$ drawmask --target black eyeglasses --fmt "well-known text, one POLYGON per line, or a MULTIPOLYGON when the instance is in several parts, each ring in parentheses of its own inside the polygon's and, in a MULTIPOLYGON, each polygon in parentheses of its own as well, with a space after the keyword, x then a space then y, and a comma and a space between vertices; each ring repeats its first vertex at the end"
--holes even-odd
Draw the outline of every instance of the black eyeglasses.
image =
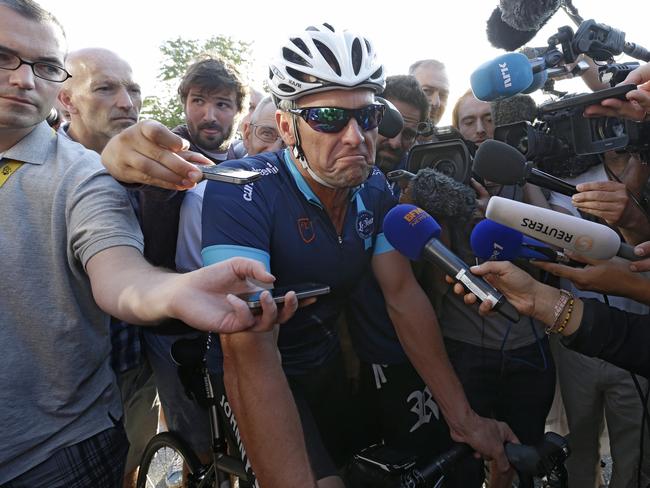
POLYGON ((275 128, 269 126, 259 125, 250 122, 250 126, 254 128, 253 131, 254 135, 262 141, 269 144, 273 144, 274 143, 281 138, 278 132, 275 128))
POLYGON ((59 83, 64 81, 72 76, 62 67, 45 62, 30 62, 23 59, 16 55, 6 52, 0 51, 0 69, 9 70, 16 70, 23 64, 30 66, 34 75, 45 80, 59 83))
POLYGON ((372 104, 365 107, 354 109, 350 109, 334 107, 310 107, 286 110, 287 111, 304 119, 311 128, 319 132, 328 133, 337 133, 343 130, 352 118, 356 120, 362 130, 367 131, 372 130, 378 127, 382 119, 386 107, 382 104, 372 104))

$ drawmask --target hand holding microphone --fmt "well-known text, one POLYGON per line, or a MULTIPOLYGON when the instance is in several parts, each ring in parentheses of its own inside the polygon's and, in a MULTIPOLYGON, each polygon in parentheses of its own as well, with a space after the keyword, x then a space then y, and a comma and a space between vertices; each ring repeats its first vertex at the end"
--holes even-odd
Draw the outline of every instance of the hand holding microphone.
POLYGON ((497 290, 480 278, 474 276, 470 273, 469 268, 460 258, 453 253, 438 239, 441 229, 437 222, 423 210, 413 205, 399 204, 389 211, 384 220, 384 233, 389 242, 399 251, 411 260, 418 260, 422 258, 438 266, 449 275, 462 284, 483 302, 488 303, 487 307, 495 310, 512 322, 517 322, 520 318, 518 313, 515 309, 497 290))

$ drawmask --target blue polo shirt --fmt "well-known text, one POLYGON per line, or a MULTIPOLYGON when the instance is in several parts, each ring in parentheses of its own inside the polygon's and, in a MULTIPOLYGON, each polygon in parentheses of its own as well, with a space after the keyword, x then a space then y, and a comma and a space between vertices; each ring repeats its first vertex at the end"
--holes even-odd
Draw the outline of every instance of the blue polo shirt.
POLYGON ((241 186, 211 181, 207 183, 203 200, 202 221, 202 259, 205 266, 236 256, 246 257, 260 261, 276 276, 276 287, 312 281, 329 285, 332 293, 320 297, 315 304, 298 310, 294 317, 280 328, 278 344, 286 374, 301 374, 326 362, 340 348, 336 327, 337 318, 350 294, 368 269, 373 255, 393 250, 385 238, 382 229, 384 216, 395 202, 382 173, 376 168, 362 185, 351 190, 343 228, 339 235, 320 201, 290 159, 288 149, 275 153, 266 153, 241 160, 225 162, 222 166, 252 170, 263 174, 263 178, 253 183, 241 186))

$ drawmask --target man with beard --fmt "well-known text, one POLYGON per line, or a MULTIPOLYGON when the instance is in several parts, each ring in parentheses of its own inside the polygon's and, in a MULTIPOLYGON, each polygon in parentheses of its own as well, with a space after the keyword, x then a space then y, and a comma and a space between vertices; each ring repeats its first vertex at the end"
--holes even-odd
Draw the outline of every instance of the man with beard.
POLYGON ((445 110, 449 94, 449 83, 444 64, 438 60, 432 59, 427 59, 414 62, 409 68, 409 74, 415 77, 420 84, 429 101, 430 107, 429 119, 435 126, 439 123, 445 110))
POLYGON ((390 139, 381 135, 377 136, 376 164, 385 174, 392 170, 404 167, 408 150, 414 145, 417 134, 417 127, 419 123, 426 121, 429 111, 429 101, 414 76, 406 75, 386 77, 386 88, 380 96, 393 103, 400 113, 404 121, 403 129, 394 137, 390 139))
POLYGON ((246 94, 246 90, 234 68, 214 58, 209 58, 198 61, 189 67, 179 86, 178 91, 184 110, 186 123, 173 129, 174 132, 190 142, 190 150, 200 153, 217 164, 225 160, 243 156, 243 154, 236 155, 230 145, 234 132, 236 118, 242 111, 246 94))

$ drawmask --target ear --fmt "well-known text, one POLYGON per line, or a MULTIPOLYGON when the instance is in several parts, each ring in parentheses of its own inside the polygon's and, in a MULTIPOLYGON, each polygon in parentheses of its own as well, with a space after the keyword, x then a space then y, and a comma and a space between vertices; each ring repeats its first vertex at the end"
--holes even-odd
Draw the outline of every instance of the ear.
POLYGON ((73 104, 71 94, 69 90, 63 87, 59 92, 57 99, 60 103, 65 109, 67 111, 71 114, 78 114, 78 110, 76 108, 73 104))
POLYGON ((276 122, 277 127, 280 135, 287 146, 292 146, 296 142, 293 130, 293 126, 292 115, 286 112, 279 110, 277 110, 275 114, 276 122))

